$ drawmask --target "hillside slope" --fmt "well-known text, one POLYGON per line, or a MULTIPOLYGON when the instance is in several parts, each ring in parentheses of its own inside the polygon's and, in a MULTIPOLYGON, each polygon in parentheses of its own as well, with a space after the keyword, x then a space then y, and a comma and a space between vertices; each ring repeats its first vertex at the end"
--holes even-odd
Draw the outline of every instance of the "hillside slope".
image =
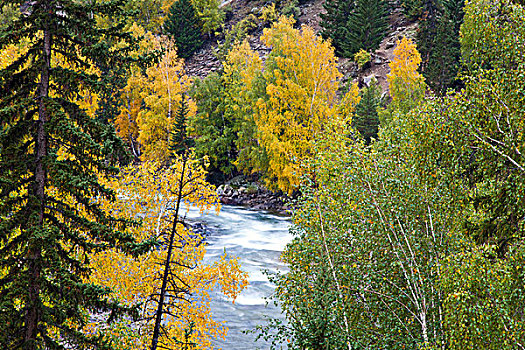
MULTIPOLYGON (((350 82, 357 82, 361 86, 367 83, 374 75, 385 94, 388 90, 387 75, 389 71, 388 64, 393 57, 393 50, 395 46, 395 42, 403 36, 414 37, 417 29, 417 23, 408 21, 402 13, 399 2, 393 2, 393 9, 389 18, 390 28, 389 33, 381 43, 379 48, 372 56, 371 64, 359 71, 356 64, 349 58, 339 58, 339 69, 342 74, 341 87, 350 82)), ((186 71, 189 76, 203 78, 209 74, 221 68, 221 62, 214 56, 214 51, 217 47, 217 43, 224 39, 219 37, 208 40, 202 49, 186 61, 186 71)), ((230 16, 224 27, 230 28, 244 18, 250 14, 257 14, 264 5, 263 1, 230 0, 222 5, 231 8, 230 16)), ((320 25, 320 14, 325 12, 323 6, 324 0, 311 0, 300 5, 300 15, 298 19, 298 25, 307 25, 313 28, 316 33, 320 33, 322 29, 320 25)), ((251 34, 249 40, 252 47, 264 58, 270 50, 260 42, 259 38, 262 33, 263 28, 256 28, 251 34)))

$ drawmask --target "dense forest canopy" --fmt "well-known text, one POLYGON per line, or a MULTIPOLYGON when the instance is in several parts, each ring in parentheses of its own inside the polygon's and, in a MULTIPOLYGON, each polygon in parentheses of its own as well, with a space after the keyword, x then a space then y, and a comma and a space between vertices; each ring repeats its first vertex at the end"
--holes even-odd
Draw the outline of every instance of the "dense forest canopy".
POLYGON ((260 337, 272 340, 274 349, 523 349, 525 345, 525 156, 525 5, 518 0, 402 0, 398 3, 381 0, 282 0, 247 3, 251 10, 213 0, 2 0, 0 10, 0 347, 8 349, 209 349, 214 337, 224 337, 228 328, 209 311, 210 289, 218 288, 233 301, 246 286, 248 277, 237 259, 224 255, 217 262, 206 264, 204 237, 193 232, 182 212, 192 205, 201 211, 220 210, 220 200, 210 179, 229 179, 240 173, 258 178, 269 188, 292 196, 293 239, 281 256, 290 268, 288 273, 269 276, 277 287, 272 299, 280 306, 287 321, 273 320, 259 328, 260 337), (375 65, 399 17, 417 29, 395 36, 385 76, 361 78, 375 65), (213 52, 214 71, 201 78, 190 76, 187 67, 205 52, 213 52), (316 3, 321 9, 319 31, 301 23, 302 10, 316 3), (351 63, 355 80, 342 70, 351 63))

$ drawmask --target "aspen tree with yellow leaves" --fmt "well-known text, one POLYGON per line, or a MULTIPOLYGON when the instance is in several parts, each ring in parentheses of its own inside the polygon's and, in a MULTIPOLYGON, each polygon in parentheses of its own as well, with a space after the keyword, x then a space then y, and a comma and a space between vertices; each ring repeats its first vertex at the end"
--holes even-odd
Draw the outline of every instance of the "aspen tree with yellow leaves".
POLYGON ((333 47, 326 41, 316 36, 311 28, 304 26, 299 30, 293 28, 294 20, 286 17, 281 17, 271 28, 265 29, 261 39, 265 45, 271 47, 272 51, 266 62, 262 77, 267 82, 265 95, 256 101, 256 112, 254 116, 260 142, 268 154, 267 176, 270 181, 275 181, 274 187, 290 193, 298 187, 301 176, 306 172, 305 163, 316 155, 311 144, 314 140, 325 136, 324 131, 330 128, 330 125, 340 123, 341 117, 338 112, 336 94, 338 87, 337 80, 341 75, 337 68, 333 47))
POLYGON ((193 232, 184 219, 183 212, 195 206, 201 212, 209 212, 214 206, 217 215, 221 207, 214 187, 205 181, 207 173, 191 149, 192 141, 186 137, 186 121, 188 110, 187 99, 183 98, 175 117, 174 130, 171 134, 170 155, 170 165, 167 167, 159 162, 144 162, 137 168, 125 168, 119 178, 108 180, 108 186, 121 194, 121 199, 117 205, 109 206, 104 209, 121 213, 124 219, 142 218, 142 225, 130 230, 131 235, 139 240, 155 239, 161 244, 156 249, 143 256, 140 261, 130 259, 116 252, 94 257, 96 271, 93 276, 100 284, 108 283, 116 293, 117 299, 127 304, 141 302, 143 306, 140 324, 120 325, 108 332, 125 338, 128 348, 137 349, 148 348, 152 350, 159 348, 184 349, 190 347, 194 349, 210 349, 210 338, 226 336, 227 328, 213 319, 209 309, 209 291, 216 286, 220 287, 224 294, 234 300, 247 283, 247 275, 241 270, 237 259, 230 259, 226 254, 217 262, 208 265, 202 262, 206 250, 203 237, 193 232), (118 271, 109 265, 118 261, 118 271), (130 328, 141 329, 136 333, 129 333, 130 328), (128 283, 121 282, 128 279, 128 283))
MULTIPOLYGON (((146 74, 141 80, 142 84, 142 96, 145 107, 137 115, 138 138, 143 150, 141 156, 143 160, 150 160, 167 161, 169 155, 168 148, 170 141, 170 133, 173 129, 175 112, 180 105, 183 93, 189 90, 192 81, 184 73, 183 61, 178 58, 174 44, 168 38, 162 37, 155 42, 156 48, 164 50, 164 54, 160 59, 159 63, 147 69, 146 74)), ((196 108, 194 102, 189 100, 189 116, 193 115, 196 108)), ((131 80, 130 84, 135 83, 131 80)))
POLYGON ((390 109, 398 109, 403 112, 406 112, 423 100, 425 93, 426 86, 424 82, 424 77, 417 71, 421 62, 421 57, 414 42, 404 36, 402 39, 397 41, 394 51, 394 59, 389 63, 390 71, 387 77, 390 93, 392 100, 390 109))
POLYGON ((173 200, 182 188, 180 216, 192 206, 203 212, 213 211, 218 214, 220 206, 214 187, 205 181, 206 172, 201 165, 201 161, 189 155, 185 163, 178 155, 171 166, 163 167, 159 162, 146 161, 137 168, 132 166, 122 169, 120 176, 104 179, 105 184, 119 193, 119 199, 116 203, 104 202, 104 211, 116 213, 123 219, 141 219, 141 225, 129 228, 127 232, 138 240, 157 239, 162 245, 137 259, 129 257, 116 250, 105 251, 91 256, 93 270, 89 281, 109 287, 114 291, 112 296, 126 305, 141 304, 140 322, 133 322, 124 320, 103 331, 99 324, 90 324, 92 331, 108 335, 114 339, 116 344, 122 344, 116 349, 137 350, 150 348, 162 281, 162 269, 168 253, 169 234, 175 225, 173 248, 170 261, 170 272, 166 291, 162 326, 158 346, 173 349, 185 349, 184 343, 193 344, 193 349, 211 349, 210 338, 225 337, 227 330, 223 323, 213 318, 208 307, 211 289, 218 286, 232 301, 247 284, 246 275, 241 269, 238 260, 224 255, 217 263, 203 264, 203 259, 206 249, 201 236, 192 232, 190 227, 181 220, 174 217, 173 200))

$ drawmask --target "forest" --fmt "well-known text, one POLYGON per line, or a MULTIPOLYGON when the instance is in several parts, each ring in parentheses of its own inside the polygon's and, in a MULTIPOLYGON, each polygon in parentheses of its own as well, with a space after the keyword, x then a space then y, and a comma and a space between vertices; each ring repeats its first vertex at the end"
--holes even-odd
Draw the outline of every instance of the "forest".
POLYGON ((267 276, 276 288, 268 301, 281 308, 284 319, 269 319, 252 331, 271 344, 271 349, 316 350, 418 349, 429 350, 525 349, 525 3, 521 0, 131 0, 0 0, 0 349, 213 349, 213 339, 226 336, 229 325, 209 311, 212 289, 233 302, 248 285, 248 276, 238 258, 225 252, 216 262, 205 262, 206 240, 185 218, 190 209, 220 214, 221 200, 215 187, 239 175, 254 179, 289 199, 292 239, 280 257, 289 270, 267 276))

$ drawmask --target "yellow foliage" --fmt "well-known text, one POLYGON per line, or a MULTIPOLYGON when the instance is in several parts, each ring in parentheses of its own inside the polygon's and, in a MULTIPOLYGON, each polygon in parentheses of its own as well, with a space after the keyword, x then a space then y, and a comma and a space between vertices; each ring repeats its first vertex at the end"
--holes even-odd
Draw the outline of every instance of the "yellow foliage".
MULTIPOLYGON (((159 38, 155 43, 158 49, 164 49, 164 54, 159 63, 147 69, 146 76, 139 80, 142 85, 141 94, 146 108, 138 113, 137 122, 139 133, 138 140, 143 147, 142 160, 148 160, 165 161, 168 156, 168 149, 170 133, 175 122, 175 114, 180 105, 182 95, 191 87, 191 81, 184 73, 183 60, 178 58, 173 42, 166 38, 159 38)), ((189 100, 189 116, 195 115, 196 107, 194 102, 189 100)))
MULTIPOLYGON (((119 113, 113 121, 118 135, 126 142, 128 143, 135 157, 139 159, 141 152, 141 148, 138 141, 139 133, 138 116, 142 109, 143 102, 143 98, 146 93, 144 90, 147 80, 146 76, 142 74, 140 67, 132 67, 127 80, 127 84, 121 91, 121 102, 119 105, 120 109, 119 113)), ((139 47, 137 51, 129 54, 136 59, 140 55, 148 54, 156 50, 159 42, 151 32, 147 32, 139 25, 134 23, 130 26, 129 30, 137 39, 142 38, 139 42, 139 47)))
POLYGON ((425 89, 424 78, 417 70, 421 62, 421 56, 417 50, 416 45, 413 41, 404 37, 396 42, 396 47, 393 52, 395 57, 389 65, 390 71, 387 77, 389 85, 390 94, 393 100, 392 104, 397 107, 398 106, 404 109, 409 109, 412 105, 421 100, 424 96, 425 89))
POLYGON ((271 23, 275 21, 276 20, 278 15, 275 7, 275 3, 271 3, 271 4, 266 6, 261 9, 261 13, 259 17, 262 21, 271 23))
POLYGON ((267 82, 265 98, 260 98, 256 104, 255 122, 260 136, 260 141, 267 151, 269 160, 268 173, 270 179, 275 178, 277 187, 283 191, 290 192, 298 186, 301 175, 307 170, 303 166, 314 156, 312 144, 315 139, 322 137, 323 131, 330 123, 339 120, 335 101, 338 84, 337 80, 341 75, 337 69, 334 50, 329 43, 316 36, 313 30, 305 25, 299 30, 293 28, 294 19, 283 17, 269 29, 265 29, 261 40, 267 46, 272 47, 272 53, 267 62, 263 75, 267 82))
MULTIPOLYGON (((170 288, 178 292, 170 292, 165 310, 173 315, 164 319, 163 323, 168 333, 163 335, 161 341, 164 346, 171 349, 181 349, 181 344, 175 344, 174 339, 182 340, 185 336, 185 330, 192 329, 189 341, 196 343, 195 349, 211 349, 210 339, 214 337, 224 337, 228 329, 221 323, 213 319, 209 309, 209 293, 215 286, 219 286, 225 295, 234 299, 247 284, 247 274, 241 270, 237 259, 230 259, 225 255, 217 262, 205 265, 202 260, 206 251, 201 236, 195 235, 180 223, 177 226, 176 244, 171 261, 171 272, 178 277, 171 280, 170 288)), ((118 178, 103 179, 105 185, 117 191, 119 200, 115 203, 103 202, 104 210, 124 219, 142 219, 142 225, 129 228, 129 233, 140 240, 158 237, 165 242, 165 236, 170 229, 174 214, 170 207, 182 180, 184 208, 197 207, 202 212, 215 208, 218 215, 220 205, 214 187, 205 181, 206 172, 193 157, 188 160, 183 174, 182 160, 178 159, 170 168, 162 168, 158 162, 145 162, 137 168, 129 167, 122 170, 118 178)), ((113 289, 112 297, 127 305, 142 303, 141 318, 145 320, 137 324, 122 322, 106 332, 125 345, 122 349, 148 349, 151 338, 153 322, 149 318, 155 313, 161 281, 159 277, 160 269, 167 256, 167 246, 163 245, 136 259, 115 250, 105 251, 91 256, 92 270, 90 281, 113 289)), ((90 324, 91 329, 96 329, 100 324, 90 324)))

